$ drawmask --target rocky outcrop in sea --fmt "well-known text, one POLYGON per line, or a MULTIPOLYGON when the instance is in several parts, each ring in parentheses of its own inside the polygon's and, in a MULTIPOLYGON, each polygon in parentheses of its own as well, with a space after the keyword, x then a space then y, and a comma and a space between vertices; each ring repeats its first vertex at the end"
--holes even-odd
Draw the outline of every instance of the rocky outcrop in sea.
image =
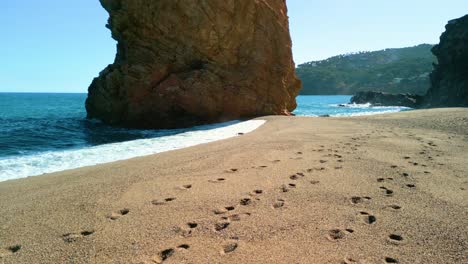
POLYGON ((197 1, 149 0, 133 1, 111 0, 100 0, 110 15, 107 27, 111 30, 113 38, 118 41, 115 62, 103 70, 90 86, 86 106, 88 117, 100 119, 109 124, 122 126, 144 128, 164 128, 185 127, 197 124, 223 121, 246 117, 275 114, 289 115, 296 107, 296 99, 301 85, 295 74, 291 48, 286 1, 202 0, 197 1))
POLYGON ((422 96, 411 94, 394 94, 382 92, 364 91, 363 92, 359 92, 354 95, 351 99, 350 103, 360 104, 364 104, 369 103, 373 106, 402 106, 414 108, 419 106, 423 98, 422 96))
POLYGON ((446 27, 446 31, 440 36, 440 43, 431 50, 438 59, 438 64, 434 65, 434 70, 430 76, 431 82, 431 86, 426 95, 423 105, 425 107, 442 107, 447 106, 451 107, 462 106, 468 106, 468 15, 449 21, 446 27))

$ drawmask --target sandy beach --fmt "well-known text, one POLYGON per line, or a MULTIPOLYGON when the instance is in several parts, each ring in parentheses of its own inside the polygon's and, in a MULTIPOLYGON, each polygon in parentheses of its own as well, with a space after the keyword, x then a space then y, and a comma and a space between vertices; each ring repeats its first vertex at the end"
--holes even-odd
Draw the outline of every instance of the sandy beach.
POLYGON ((340 118, 287 117, 275 116, 261 117, 268 121, 255 131, 229 139, 150 156, 0 183, 0 263, 329 263, 468 263, 468 227, 467 213, 468 197, 468 108, 420 110, 381 115, 340 118))

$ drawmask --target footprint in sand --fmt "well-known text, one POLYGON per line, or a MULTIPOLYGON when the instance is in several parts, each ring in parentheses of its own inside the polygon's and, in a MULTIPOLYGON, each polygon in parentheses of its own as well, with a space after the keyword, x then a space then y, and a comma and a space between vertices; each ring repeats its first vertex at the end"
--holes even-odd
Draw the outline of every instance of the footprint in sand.
POLYGON ((176 200, 176 198, 174 197, 168 197, 170 198, 165 198, 163 201, 157 200, 156 199, 150 202, 154 205, 163 205, 169 202, 176 200))
POLYGON ((276 209, 278 209, 284 206, 285 204, 285 200, 281 199, 277 199, 273 204, 273 208, 276 209))
POLYGON ((327 238, 332 241, 339 240, 339 239, 343 239, 345 237, 345 233, 342 230, 338 229, 333 229, 328 231, 327 238))
POLYGON ((400 210, 402 207, 398 205, 392 204, 393 205, 389 205, 383 208, 387 208, 393 210, 400 210))
POLYGON ((67 233, 63 235, 62 234, 62 238, 65 242, 70 243, 75 242, 79 240, 94 234, 94 232, 93 230, 89 231, 87 230, 79 233, 67 233))
POLYGON ((214 226, 215 231, 219 231, 218 232, 223 230, 227 228, 230 224, 230 222, 224 221, 223 222, 219 222, 214 225, 214 226))
POLYGON ((175 249, 173 248, 170 248, 163 250, 159 252, 157 256, 155 256, 152 260, 156 263, 162 263, 169 258, 175 253, 175 249))
POLYGON ((192 222, 187 222, 185 226, 179 227, 174 227, 174 232, 178 233, 179 234, 184 237, 190 237, 192 234, 193 230, 194 230, 198 227, 198 223, 192 222))
POLYGON ((252 200, 249 198, 242 198, 240 201, 240 205, 246 206, 252 203, 252 200))
POLYGON ((327 239, 331 241, 335 241, 340 240, 345 238, 346 234, 349 234, 354 232, 354 230, 350 229, 341 230, 339 229, 331 229, 330 231, 329 229, 327 236, 326 234, 327 239))
POLYGON ((186 250, 190 248, 190 245, 186 244, 182 244, 180 245, 176 248, 181 249, 185 249, 186 250))
POLYGON ((358 262, 354 259, 350 257, 345 257, 342 262, 342 264, 349 264, 356 263, 358 262))
POLYGON ((127 215, 130 211, 129 209, 125 208, 123 209, 122 209, 116 212, 111 213, 108 217, 110 220, 116 220, 120 218, 122 216, 123 216, 127 215))
POLYGON ((251 216, 251 213, 243 213, 241 214, 235 214, 228 216, 222 217, 223 220, 235 221, 239 221, 243 218, 246 217, 251 216))
POLYGON ((193 222, 189 222, 188 224, 187 222, 187 226, 191 229, 193 229, 197 228, 198 224, 198 223, 193 222))
POLYGON ((397 259, 389 257, 385 257, 385 260, 384 258, 385 263, 399 263, 397 259))
POLYGON ((366 212, 363 211, 359 213, 360 217, 363 221, 364 222, 367 224, 374 224, 376 222, 377 218, 374 216, 366 212))
POLYGON ((313 185, 319 184, 321 182, 317 180, 312 180, 309 182, 313 185))
POLYGON ((1 258, 1 257, 15 254, 16 253, 20 250, 21 250, 22 246, 20 245, 14 245, 9 247, 8 247, 4 249, 0 249, 0 260, 1 258))
POLYGON ((311 172, 314 170, 318 171, 322 171, 326 169, 323 167, 316 167, 314 168, 312 170, 312 168, 305 170, 310 173, 311 172))
POLYGON ((371 200, 371 197, 366 196, 362 197, 355 196, 351 197, 351 199, 350 199, 352 204, 358 204, 363 203, 367 201, 371 200))
POLYGON ((382 187, 378 187, 383 190, 384 190, 385 195, 388 196, 393 196, 394 193, 393 190, 387 188, 383 186, 380 186, 382 187))
POLYGON ((183 185, 182 184, 181 189, 186 190, 191 189, 192 188, 192 184, 185 184, 187 185, 183 185))
POLYGON ((403 243, 403 237, 401 235, 395 234, 390 234, 387 239, 388 242, 394 245, 399 245, 403 243))
POLYGON ((223 178, 218 178, 215 180, 209 180, 209 182, 214 183, 221 183, 225 181, 227 179, 223 178))
POLYGON ((228 243, 227 243, 223 245, 222 249, 221 254, 226 254, 234 252, 238 247, 239 246, 238 243, 232 242, 228 243))
POLYGON ((288 188, 288 185, 283 184, 280 188, 281 192, 288 192, 290 188, 288 188))
POLYGON ((218 208, 213 210, 214 213, 217 214, 217 215, 226 213, 226 212, 235 210, 235 206, 227 206, 223 208, 218 208))
POLYGON ((299 177, 296 175, 291 175, 289 178, 292 180, 297 180, 299 177))
POLYGON ((252 192, 255 194, 262 194, 263 192, 263 190, 259 189, 257 189, 252 192))

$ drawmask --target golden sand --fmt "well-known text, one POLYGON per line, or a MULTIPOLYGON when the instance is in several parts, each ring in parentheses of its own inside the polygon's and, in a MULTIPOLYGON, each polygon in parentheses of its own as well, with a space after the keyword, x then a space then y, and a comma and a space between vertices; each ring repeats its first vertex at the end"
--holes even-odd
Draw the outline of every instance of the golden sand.
POLYGON ((342 118, 263 117, 267 123, 253 132, 229 139, 145 157, 0 183, 0 263, 392 263, 467 263, 468 225, 467 217, 468 159, 468 109, 455 108, 414 111, 365 117, 342 118))

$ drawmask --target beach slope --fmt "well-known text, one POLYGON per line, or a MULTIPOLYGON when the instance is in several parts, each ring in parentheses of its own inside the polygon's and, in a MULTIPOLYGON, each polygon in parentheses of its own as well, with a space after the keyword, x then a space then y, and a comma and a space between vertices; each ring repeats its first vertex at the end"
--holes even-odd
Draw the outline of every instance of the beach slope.
POLYGON ((468 125, 468 108, 453 108, 410 111, 392 114, 350 118, 262 117, 268 122, 253 132, 233 138, 151 156, 0 183, 0 263, 392 263, 468 263, 467 251, 468 125))

